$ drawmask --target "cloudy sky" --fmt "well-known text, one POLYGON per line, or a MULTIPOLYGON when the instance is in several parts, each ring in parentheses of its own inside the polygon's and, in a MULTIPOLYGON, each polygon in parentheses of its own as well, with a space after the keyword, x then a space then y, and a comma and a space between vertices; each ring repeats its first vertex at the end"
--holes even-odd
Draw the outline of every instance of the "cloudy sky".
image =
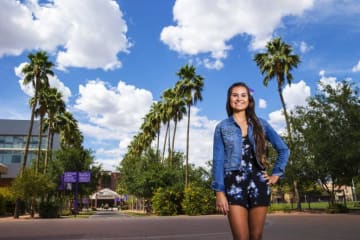
MULTIPOLYGON (((0 119, 30 119, 28 100, 33 93, 33 88, 21 84, 23 77, 20 70, 28 60, 28 54, 45 49, 55 66, 55 76, 50 78, 51 86, 59 89, 63 94, 68 108, 79 121, 79 126, 85 137, 85 147, 94 150, 97 163, 102 164, 104 169, 113 170, 118 166, 132 138, 137 132, 144 116, 153 102, 159 101, 163 90, 172 88, 178 79, 176 72, 187 63, 194 65, 198 74, 204 77, 203 101, 198 103, 192 112, 191 121, 189 162, 202 166, 211 159, 213 131, 216 123, 226 117, 225 105, 227 88, 235 81, 245 81, 253 90, 259 116, 267 120, 280 132, 284 129, 284 119, 281 113, 281 103, 277 93, 275 81, 271 81, 267 88, 263 86, 261 73, 252 59, 255 54, 263 51, 267 41, 275 37, 280 37, 293 46, 294 53, 301 57, 301 64, 293 72, 294 80, 291 86, 285 85, 283 92, 288 108, 306 104, 306 98, 315 94, 320 80, 332 84, 347 78, 359 85, 360 79, 360 2, 356 0, 207 0, 50 0, 46 1, 28 0, 0 0, 0 119)), ((186 118, 177 127, 176 149, 184 152, 186 136, 186 118)))

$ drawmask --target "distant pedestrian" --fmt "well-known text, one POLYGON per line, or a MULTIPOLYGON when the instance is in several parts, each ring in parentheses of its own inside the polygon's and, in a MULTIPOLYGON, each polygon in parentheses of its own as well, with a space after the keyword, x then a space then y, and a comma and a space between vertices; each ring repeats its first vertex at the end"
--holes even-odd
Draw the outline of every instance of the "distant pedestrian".
POLYGON ((276 132, 264 119, 258 118, 255 112, 255 103, 248 87, 245 83, 239 82, 233 84, 228 90, 226 107, 228 118, 220 122, 216 127, 214 135, 213 156, 213 178, 212 187, 216 192, 216 203, 218 211, 227 215, 233 235, 233 239, 240 240, 246 239, 257 240, 262 239, 263 229, 267 212, 267 208, 270 203, 270 186, 276 183, 283 174, 289 157, 289 150, 287 146, 281 138, 276 132), (278 154, 277 159, 270 175, 267 174, 266 166, 268 166, 265 154, 266 146, 266 140, 268 140, 276 150, 278 154))

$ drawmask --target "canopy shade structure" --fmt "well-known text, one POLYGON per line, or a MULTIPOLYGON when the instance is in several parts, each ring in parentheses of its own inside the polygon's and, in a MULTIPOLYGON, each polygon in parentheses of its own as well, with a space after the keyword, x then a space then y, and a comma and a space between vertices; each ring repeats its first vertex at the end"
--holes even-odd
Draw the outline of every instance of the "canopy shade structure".
POLYGON ((115 207, 119 204, 119 199, 120 201, 121 196, 117 193, 108 188, 105 188, 95 193, 90 196, 91 202, 91 207, 96 209, 97 208, 100 206, 102 209, 104 205, 104 207, 105 209, 115 207))
POLYGON ((119 194, 112 190, 108 188, 105 188, 95 193, 90 196, 91 199, 117 199, 121 197, 119 194))

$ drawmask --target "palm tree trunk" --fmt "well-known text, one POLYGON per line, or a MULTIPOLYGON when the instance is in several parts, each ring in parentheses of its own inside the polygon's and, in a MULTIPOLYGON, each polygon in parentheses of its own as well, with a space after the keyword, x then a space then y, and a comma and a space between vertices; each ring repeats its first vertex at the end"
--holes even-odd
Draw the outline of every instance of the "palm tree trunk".
MULTIPOLYGON (((281 102, 283 109, 287 129, 289 146, 290 150, 292 150, 293 143, 292 142, 292 138, 290 122, 286 107, 284 99, 282 93, 281 87, 278 83, 278 90, 281 102)), ((298 184, 297 180, 294 180, 293 183, 295 197, 296 201, 296 205, 297 205, 296 209, 300 211, 301 209, 301 201, 299 192, 298 188, 298 184)), ((290 157, 291 159, 291 156, 290 157)), ((290 161, 291 163, 291 160, 290 161)))
POLYGON ((168 121, 165 134, 164 142, 163 147, 163 151, 162 156, 163 164, 165 161, 165 151, 166 147, 167 135, 169 131, 169 127, 170 121, 168 121))
MULTIPOLYGON (((169 160, 168 161, 170 160, 171 152, 171 140, 170 142, 171 138, 171 132, 170 123, 171 123, 169 120, 169 130, 167 143, 168 145, 168 156, 169 160)), ((168 164, 170 164, 169 162, 168 164)))
POLYGON ((188 164, 189 160, 188 162, 189 156, 189 138, 190 122, 190 116, 191 106, 192 105, 188 104, 188 115, 187 132, 187 136, 186 153, 186 159, 185 176, 185 189, 188 185, 188 164))
POLYGON ((170 162, 170 166, 172 165, 173 159, 174 147, 175 139, 177 124, 177 119, 176 121, 177 117, 174 121, 174 125, 173 136, 171 149, 170 162))
POLYGON ((51 161, 52 157, 53 146, 54 140, 54 136, 55 134, 52 130, 51 135, 50 150, 49 158, 51 161))
POLYGON ((22 175, 26 167, 27 163, 28 152, 29 150, 30 140, 32 133, 33 126, 34 122, 35 112, 36 104, 35 102, 32 108, 30 123, 29 129, 28 133, 25 147, 24 151, 24 155, 22 163, 22 167, 20 173, 22 175))
MULTIPOLYGON (((35 102, 32 107, 30 123, 29 129, 28 133, 25 147, 24 151, 24 155, 21 168, 20 171, 20 176, 22 176, 25 170, 27 163, 27 158, 29 149, 30 139, 31 138, 34 121, 36 105, 37 93, 37 88, 36 86, 39 84, 36 84, 35 88, 35 97, 34 95, 35 102)), ((14 218, 19 218, 20 212, 19 214, 19 209, 20 199, 18 198, 17 197, 15 201, 14 218)))
POLYGON ((160 151, 159 146, 160 132, 160 123, 158 123, 157 139, 157 145, 156 149, 157 153, 156 153, 158 161, 159 161, 159 155, 160 151))
POLYGON ((39 171, 39 164, 41 156, 41 152, 42 136, 42 130, 43 120, 43 116, 40 116, 39 133, 38 149, 36 162, 35 173, 37 174, 39 171))
POLYGON ((50 151, 51 134, 50 126, 48 129, 47 142, 47 146, 45 155, 44 164, 44 174, 46 173, 47 169, 47 165, 49 157, 50 151))
POLYGON ((278 89, 281 102, 284 114, 287 130, 289 140, 290 148, 292 144, 292 139, 291 128, 289 118, 286 107, 284 99, 282 93, 281 86, 279 86, 278 89))
POLYGON ((34 218, 35 212, 35 197, 33 196, 31 196, 31 201, 30 212, 31 218, 34 218))

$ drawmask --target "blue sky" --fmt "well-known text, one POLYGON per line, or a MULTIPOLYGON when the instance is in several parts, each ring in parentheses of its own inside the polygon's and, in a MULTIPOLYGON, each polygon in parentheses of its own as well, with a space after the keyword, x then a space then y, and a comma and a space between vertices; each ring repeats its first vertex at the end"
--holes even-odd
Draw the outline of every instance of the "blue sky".
MULTIPOLYGON (((1 0, 0 5, 0 119, 30 119, 29 98, 34 92, 31 88, 22 86, 21 67, 28 61, 27 55, 38 50, 46 50, 55 66, 55 77, 50 79, 51 86, 56 87, 62 92, 68 108, 79 121, 79 126, 85 137, 84 147, 94 149, 97 164, 101 163, 106 170, 114 170, 119 164, 133 135, 137 133, 143 117, 148 111, 152 102, 159 100, 164 89, 173 87, 178 79, 176 72, 187 63, 195 65, 197 73, 204 77, 203 101, 198 103, 192 112, 189 161, 199 166, 211 159, 213 130, 217 122, 226 117, 225 106, 227 88, 235 81, 244 81, 253 89, 259 116, 267 120, 281 133, 285 127, 275 81, 270 82, 267 88, 263 86, 260 72, 252 59, 255 54, 263 51, 267 41, 275 37, 280 37, 293 46, 294 53, 300 55, 302 62, 293 73, 293 84, 284 88, 283 93, 289 109, 306 104, 306 98, 316 93, 319 81, 331 84, 346 79, 359 85, 360 71, 360 2, 355 0, 252 0, 152 0, 86 0, 81 1, 63 0, 42 1, 30 0, 1 0)), ((176 141, 177 150, 185 151, 186 122, 185 118, 179 125, 176 141)))

